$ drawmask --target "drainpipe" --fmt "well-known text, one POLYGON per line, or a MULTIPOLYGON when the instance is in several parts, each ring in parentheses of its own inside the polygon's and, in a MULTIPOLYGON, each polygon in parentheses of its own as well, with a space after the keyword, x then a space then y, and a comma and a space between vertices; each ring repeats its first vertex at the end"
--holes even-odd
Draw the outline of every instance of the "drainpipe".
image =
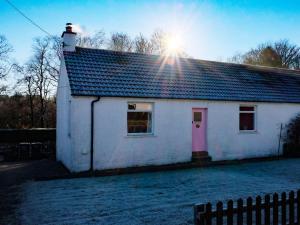
POLYGON ((97 99, 93 100, 91 103, 91 140, 90 144, 91 142, 90 151, 90 171, 93 172, 94 170, 93 160, 94 156, 94 104, 99 101, 100 101, 100 96, 98 96, 97 99))

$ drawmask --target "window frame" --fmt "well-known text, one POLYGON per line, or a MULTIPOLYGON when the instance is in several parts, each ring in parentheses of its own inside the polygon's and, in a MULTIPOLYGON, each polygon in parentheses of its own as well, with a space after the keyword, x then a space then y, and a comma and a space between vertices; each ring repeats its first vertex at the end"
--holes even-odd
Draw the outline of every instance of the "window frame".
POLYGON ((129 101, 131 102, 127 102, 126 108, 127 106, 126 117, 126 132, 127 136, 153 136, 154 134, 154 104, 155 103, 151 102, 129 101), (143 133, 142 132, 138 133, 129 133, 128 130, 128 112, 150 112, 151 114, 151 132, 143 133), (151 105, 151 110, 133 110, 128 107, 131 104, 147 104, 151 105))
POLYGON ((252 133, 257 132, 257 106, 252 104, 241 104, 243 105, 239 105, 239 112, 238 125, 238 129, 240 133, 252 133), (244 113, 252 113, 253 115, 254 120, 253 123, 254 129, 252 130, 241 130, 240 127, 240 115, 244 113), (241 107, 253 107, 253 110, 243 111, 240 110, 241 107))

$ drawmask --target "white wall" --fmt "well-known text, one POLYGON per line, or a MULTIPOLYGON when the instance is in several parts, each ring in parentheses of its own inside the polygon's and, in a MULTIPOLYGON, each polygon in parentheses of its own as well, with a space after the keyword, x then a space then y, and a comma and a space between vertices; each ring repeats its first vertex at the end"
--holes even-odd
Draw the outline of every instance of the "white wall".
MULTIPOLYGON (((300 111, 300 104, 254 103, 257 107, 257 132, 239 133, 239 106, 244 103, 238 102, 200 101, 186 100, 132 99, 120 98, 102 98, 95 105, 94 162, 95 169, 117 168, 148 165, 156 165, 190 161, 192 154, 192 107, 208 108, 208 125, 207 130, 208 152, 213 160, 223 160, 276 155, 277 153, 280 123, 286 123, 300 111), (127 135, 127 101, 154 102, 154 136, 131 137, 127 135)), ((96 98, 74 97, 72 101, 72 149, 74 154, 72 171, 81 171, 89 169, 90 152, 90 104, 96 98)))
POLYGON ((62 162, 66 167, 72 170, 72 162, 73 160, 71 144, 71 129, 70 124, 71 126, 70 119, 71 119, 70 112, 70 106, 72 99, 70 92, 70 88, 64 61, 63 59, 60 69, 60 72, 57 91, 57 107, 56 138, 56 154, 57 160, 62 162))

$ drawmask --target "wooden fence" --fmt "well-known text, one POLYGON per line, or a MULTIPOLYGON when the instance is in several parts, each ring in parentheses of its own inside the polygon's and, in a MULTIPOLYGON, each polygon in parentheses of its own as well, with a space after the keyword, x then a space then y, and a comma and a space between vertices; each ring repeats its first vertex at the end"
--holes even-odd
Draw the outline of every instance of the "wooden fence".
POLYGON ((196 205, 194 207, 194 221, 196 225, 213 225, 211 224, 222 225, 224 224, 231 225, 235 224, 240 225, 245 224, 250 225, 254 224, 259 225, 269 225, 271 224, 276 225, 280 224, 285 225, 300 225, 300 190, 298 190, 296 194, 292 191, 287 194, 284 191, 280 196, 276 193, 272 195, 266 194, 263 199, 258 195, 254 200, 250 197, 245 200, 239 198, 235 203, 232 199, 228 201, 225 208, 221 201, 217 202, 216 206, 214 209, 211 203, 196 205))
POLYGON ((30 159, 51 158, 55 158, 56 129, 40 128, 42 129, 0 129, 0 155, 2 159, 6 161, 25 160, 30 159))

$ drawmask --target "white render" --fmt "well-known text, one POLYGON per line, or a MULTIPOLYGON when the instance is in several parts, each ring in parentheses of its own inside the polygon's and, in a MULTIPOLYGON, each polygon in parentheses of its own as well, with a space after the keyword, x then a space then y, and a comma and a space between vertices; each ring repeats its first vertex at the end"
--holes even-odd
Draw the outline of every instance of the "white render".
POLYGON ((75 51, 76 43, 76 34, 74 33, 67 33, 67 32, 63 34, 63 50, 66 51, 75 51))
MULTIPOLYGON (((213 160, 228 160, 277 155, 279 140, 280 124, 286 124, 300 112, 300 104, 279 103, 243 102, 188 100, 177 100, 155 99, 103 97, 95 103, 94 114, 95 118, 94 125, 94 169, 98 170, 138 166, 170 164, 190 161, 192 156, 192 108, 207 108, 208 115, 207 122, 207 151, 213 160), (153 103, 153 135, 141 135, 133 136, 127 135, 127 102, 148 102, 153 103), (256 132, 239 132, 239 105, 256 105, 256 132)), ((73 172, 90 170, 91 112, 91 103, 97 97, 81 97, 71 96, 67 75, 64 64, 62 64, 57 99, 57 159, 73 172)))
POLYGON ((70 132, 71 128, 70 125, 71 125, 70 121, 71 117, 70 108, 72 98, 70 90, 69 82, 64 62, 62 59, 62 64, 60 70, 60 74, 57 91, 57 111, 56 134, 56 154, 57 160, 63 162, 66 167, 72 170, 72 164, 73 160, 72 156, 71 139, 70 132))

